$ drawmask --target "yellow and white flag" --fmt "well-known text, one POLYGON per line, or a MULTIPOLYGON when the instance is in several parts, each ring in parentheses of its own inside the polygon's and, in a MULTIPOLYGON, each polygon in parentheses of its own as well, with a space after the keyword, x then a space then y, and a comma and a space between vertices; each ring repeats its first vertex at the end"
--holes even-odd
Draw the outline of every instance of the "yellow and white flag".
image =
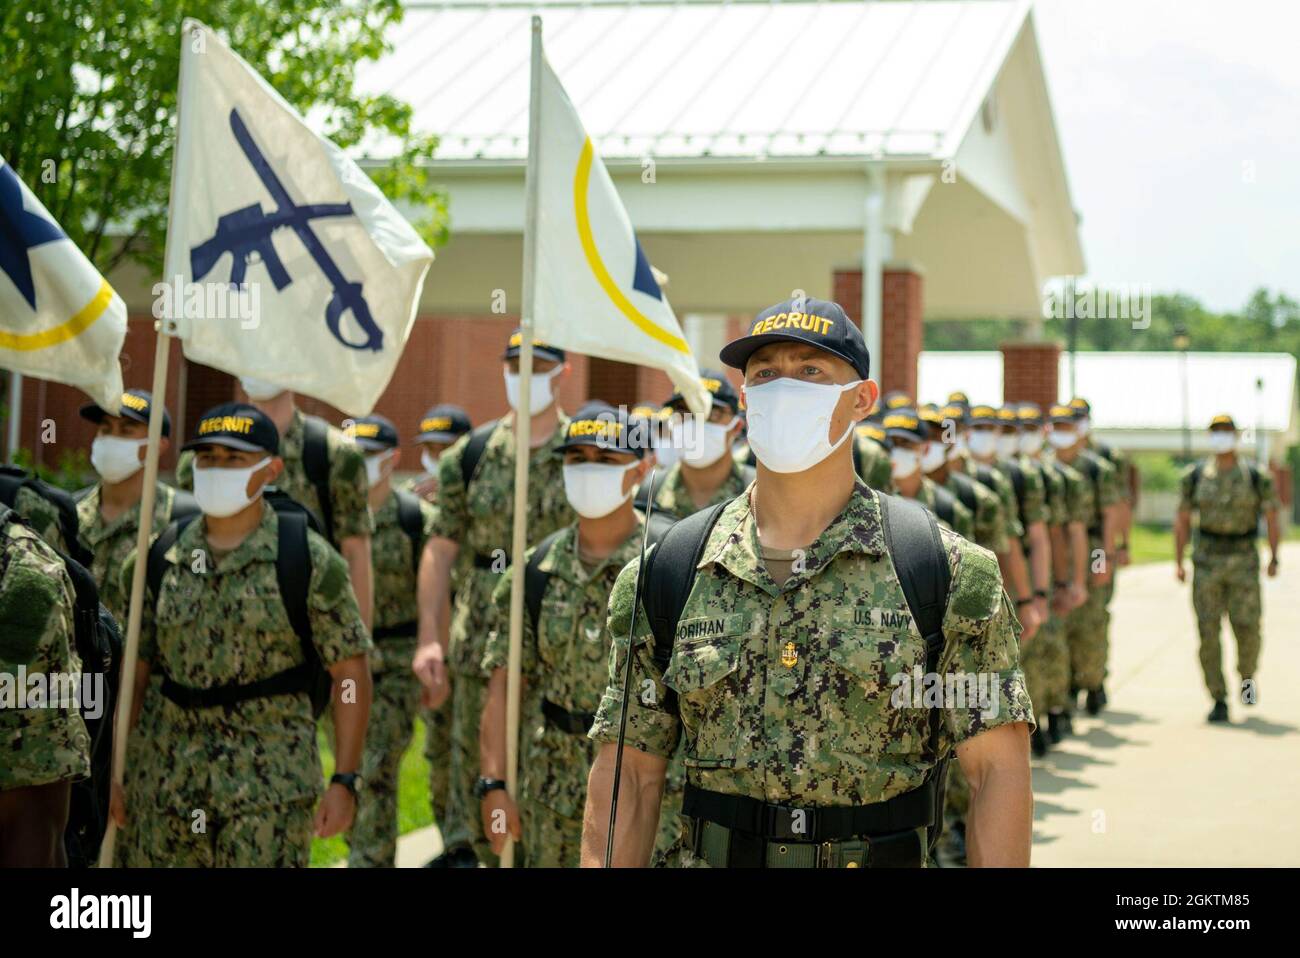
POLYGON ((166 279, 158 294, 169 298, 186 357, 240 376, 259 379, 327 401, 352 416, 368 415, 389 382, 408 337, 433 252, 357 164, 335 144, 314 132, 292 106, 209 28, 194 20, 184 21, 178 128, 169 219, 166 279))
POLYGON ((124 387, 118 358, 126 335, 127 311, 123 301, 5 161, 0 156, 0 367, 31 376, 68 384, 83 390, 101 407, 116 414, 124 387))
POLYGON ((700 382, 697 361, 639 243, 615 186, 556 74, 543 55, 541 69, 538 156, 530 159, 535 172, 536 207, 533 318, 536 339, 584 354, 664 370, 694 412, 708 414, 711 398, 700 382))

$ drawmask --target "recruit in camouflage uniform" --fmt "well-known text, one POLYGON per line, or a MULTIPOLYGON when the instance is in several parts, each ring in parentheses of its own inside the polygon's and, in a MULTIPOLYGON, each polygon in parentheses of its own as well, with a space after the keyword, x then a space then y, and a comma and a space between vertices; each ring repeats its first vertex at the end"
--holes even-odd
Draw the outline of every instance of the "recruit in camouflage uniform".
MULTIPOLYGON (((652 660, 654 638, 642 613, 637 621, 633 689, 653 681, 654 696, 634 696, 627 706, 627 746, 667 759, 684 738, 688 786, 790 806, 855 806, 881 802, 921 786, 934 761, 927 752, 928 710, 891 707, 891 677, 924 667, 924 644, 911 618, 887 552, 877 494, 859 481, 843 511, 808 550, 806 565, 778 587, 766 569, 748 496, 736 500, 722 512, 706 543, 696 582, 680 618, 674 651, 665 673, 652 660), (692 624, 724 622, 723 630, 692 633, 692 624), (676 691, 677 710, 668 708, 667 687, 676 691)), ((943 628, 948 642, 939 664, 941 673, 995 674, 994 709, 945 708, 943 728, 944 749, 1001 724, 1034 721, 1018 663, 1018 625, 1002 589, 997 564, 992 554, 944 529, 940 534, 953 576, 943 628)), ((590 737, 601 743, 617 739, 636 566, 624 568, 611 595, 608 631, 613 638, 608 681, 590 737)), ((703 860, 681 841, 669 857, 674 865, 720 863, 711 845, 718 828, 709 822, 700 827, 703 860)), ((866 854, 866 842, 838 842, 840 866, 857 866, 866 854)), ((812 854, 808 846, 789 845, 792 855, 812 854)), ((812 864, 770 859, 769 866, 812 864)))
MULTIPOLYGON (((485 447, 467 493, 460 466, 470 436, 463 437, 439 458, 439 503, 430 535, 455 541, 471 565, 458 583, 452 618, 447 666, 452 686, 452 731, 448 819, 458 830, 443 836, 447 849, 471 842, 480 862, 496 867, 497 859, 483 834, 474 785, 478 776, 479 729, 486 684, 482 663, 490 628, 492 592, 508 566, 508 548, 511 543, 516 442, 512 414, 498 421, 485 447)), ((527 537, 532 544, 576 518, 563 493, 562 458, 556 452, 563 439, 566 417, 560 413, 558 425, 548 442, 532 451, 529 467, 527 537)))
MULTIPOLYGON (((328 424, 327 437, 328 482, 333 520, 333 542, 335 546, 351 536, 367 537, 373 534, 374 524, 367 502, 368 489, 364 458, 353 442, 337 427, 328 424)), ((284 468, 275 485, 299 503, 311 509, 319 519, 323 514, 315 486, 308 478, 303 460, 306 417, 301 410, 295 409, 288 427, 280 438, 280 456, 284 461, 284 468)), ((178 460, 176 471, 177 486, 188 491, 193 491, 193 452, 183 452, 178 460)))
MULTIPOLYGON (((418 608, 416 586, 416 563, 432 530, 436 509, 420 498, 421 536, 415 545, 398 523, 397 493, 391 492, 374 514, 376 530, 371 543, 374 584, 374 648, 370 656, 373 693, 361 772, 365 787, 349 837, 349 867, 391 867, 395 864, 398 827, 398 779, 402 758, 412 737, 414 720, 420 705, 420 682, 410 667, 417 644, 418 608)), ((369 417, 357 421, 358 428, 369 422, 369 417)))
MULTIPOLYGON (((139 770, 146 805, 127 806, 128 820, 138 832, 139 866, 220 867, 305 867, 309 862, 315 804, 320 797, 323 778, 314 717, 306 694, 249 698, 228 707, 185 708, 162 696, 155 731, 139 770)), ((276 575, 279 520, 274 510, 264 506, 260 524, 235 548, 214 561, 201 518, 187 524, 167 553, 158 597, 146 595, 141 623, 139 660, 185 686, 200 688, 251 683, 302 663, 302 649, 285 613, 276 575)), ((307 531, 311 571, 307 606, 313 644, 326 668, 371 650, 342 557, 317 533, 307 531)), ((136 556, 123 565, 122 582, 129 586, 136 556)))
POLYGON ((78 675, 82 667, 74 644, 74 591, 63 561, 16 512, 0 504, 0 728, 0 791, 82 780, 90 774, 90 738, 76 702, 41 706, 29 700, 20 708, 15 695, 29 684, 19 675, 54 677, 78 675))
POLYGON ((884 433, 877 423, 865 422, 855 427, 854 448, 854 458, 856 471, 867 485, 879 491, 893 492, 889 455, 883 443, 884 433))
MULTIPOLYGON (((521 675, 526 684, 520 715, 520 812, 527 867, 579 867, 583 811, 595 746, 585 734, 605 688, 611 639, 605 628, 608 599, 621 569, 639 555, 642 534, 640 521, 633 535, 594 569, 588 570, 578 558, 577 523, 565 529, 551 547, 538 569, 550 576, 535 632, 529 614, 523 616, 521 675), (582 731, 565 730, 542 716, 543 701, 584 719, 582 731)), ((483 664, 485 672, 507 666, 509 647, 510 577, 502 576, 492 596, 496 625, 489 638, 483 664)))
POLYGON ((24 486, 16 490, 13 509, 43 541, 54 549, 65 554, 69 553, 68 545, 63 534, 60 519, 60 513, 56 506, 32 489, 24 486))
MULTIPOLYGON (((1225 469, 1215 455, 1188 468, 1180 482, 1179 520, 1188 524, 1193 510, 1199 515, 1199 526, 1194 540, 1192 597, 1200 637, 1199 658, 1207 690, 1216 704, 1215 721, 1226 720, 1227 685, 1223 674, 1221 643, 1222 620, 1226 613, 1237 643, 1237 671, 1242 679, 1242 703, 1255 704, 1253 679, 1257 668, 1261 643, 1260 561, 1256 536, 1261 517, 1268 517, 1271 550, 1270 575, 1276 574, 1277 541, 1276 514, 1280 505, 1269 470, 1250 464, 1236 453, 1225 469)), ((1212 430, 1223 427, 1236 433, 1230 417, 1222 416, 1214 419, 1212 430)))

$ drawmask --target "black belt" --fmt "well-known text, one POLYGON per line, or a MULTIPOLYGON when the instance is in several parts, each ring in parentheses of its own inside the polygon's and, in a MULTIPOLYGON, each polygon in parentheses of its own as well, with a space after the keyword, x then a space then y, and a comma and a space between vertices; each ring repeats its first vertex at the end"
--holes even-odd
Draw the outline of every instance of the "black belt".
POLYGON ((1100 526, 1089 526, 1087 529, 1087 534, 1089 537, 1100 538, 1103 534, 1103 528, 1100 526))
POLYGON ((1257 538, 1257 530, 1253 529, 1249 531, 1238 533, 1220 533, 1198 530, 1198 538, 1207 542, 1233 542, 1253 540, 1257 538))
MULTIPOLYGON (((491 571, 496 571, 494 566, 495 560, 493 557, 475 553, 473 559, 473 564, 476 568, 491 571)), ((509 559, 508 556, 504 558, 505 565, 509 566, 509 559)))
POLYGON ((229 706, 248 699, 289 694, 307 694, 310 686, 310 675, 306 664, 302 664, 252 683, 221 685, 207 688, 183 686, 164 673, 160 689, 163 695, 178 706, 189 709, 229 706))
POLYGON ((933 826, 936 820, 935 791, 929 783, 885 801, 864 806, 799 808, 770 804, 751 798, 708 791, 686 784, 681 812, 688 817, 710 821, 736 832, 764 840, 811 843, 841 841, 863 836, 884 835, 933 826))
POLYGON ((372 630, 372 637, 375 641, 401 638, 413 638, 417 636, 418 630, 418 619, 372 630))
POLYGON ((571 712, 548 700, 542 700, 542 711, 548 722, 563 731, 574 735, 585 735, 593 725, 595 718, 595 713, 587 713, 571 712))

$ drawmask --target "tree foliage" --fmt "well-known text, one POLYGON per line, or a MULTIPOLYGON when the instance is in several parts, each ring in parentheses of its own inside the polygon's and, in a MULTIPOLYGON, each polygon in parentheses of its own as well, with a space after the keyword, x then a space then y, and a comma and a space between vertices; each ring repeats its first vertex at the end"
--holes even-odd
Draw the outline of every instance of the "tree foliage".
POLYGON ((412 108, 389 96, 355 92, 356 65, 386 53, 385 34, 403 15, 399 0, 5 0, 0 10, 0 153, 103 273, 130 259, 157 273, 161 267, 176 113, 176 95, 183 17, 194 16, 213 28, 323 134, 345 149, 376 141, 392 147, 392 161, 371 174, 388 198, 422 211, 413 224, 433 246, 445 241, 447 229, 446 195, 431 181, 426 163, 436 148, 437 137, 411 130, 412 108))

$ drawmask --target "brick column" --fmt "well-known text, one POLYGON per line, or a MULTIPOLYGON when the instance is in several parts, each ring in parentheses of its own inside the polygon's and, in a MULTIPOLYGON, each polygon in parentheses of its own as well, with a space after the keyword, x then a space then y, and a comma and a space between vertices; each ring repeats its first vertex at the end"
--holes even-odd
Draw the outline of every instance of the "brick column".
MULTIPOLYGON (((919 355, 923 344, 923 285, 921 275, 912 269, 900 268, 886 268, 883 273, 881 341, 883 356, 871 356, 871 377, 880 382, 882 393, 901 388, 915 398, 917 388, 919 355)), ((861 323, 862 287, 862 274, 860 269, 834 271, 832 298, 842 306, 855 323, 861 323)))
POLYGON ((1058 376, 1061 345, 1055 342, 1007 342, 1000 345, 1003 356, 1003 403, 1031 401, 1046 409, 1058 401, 1058 376))

